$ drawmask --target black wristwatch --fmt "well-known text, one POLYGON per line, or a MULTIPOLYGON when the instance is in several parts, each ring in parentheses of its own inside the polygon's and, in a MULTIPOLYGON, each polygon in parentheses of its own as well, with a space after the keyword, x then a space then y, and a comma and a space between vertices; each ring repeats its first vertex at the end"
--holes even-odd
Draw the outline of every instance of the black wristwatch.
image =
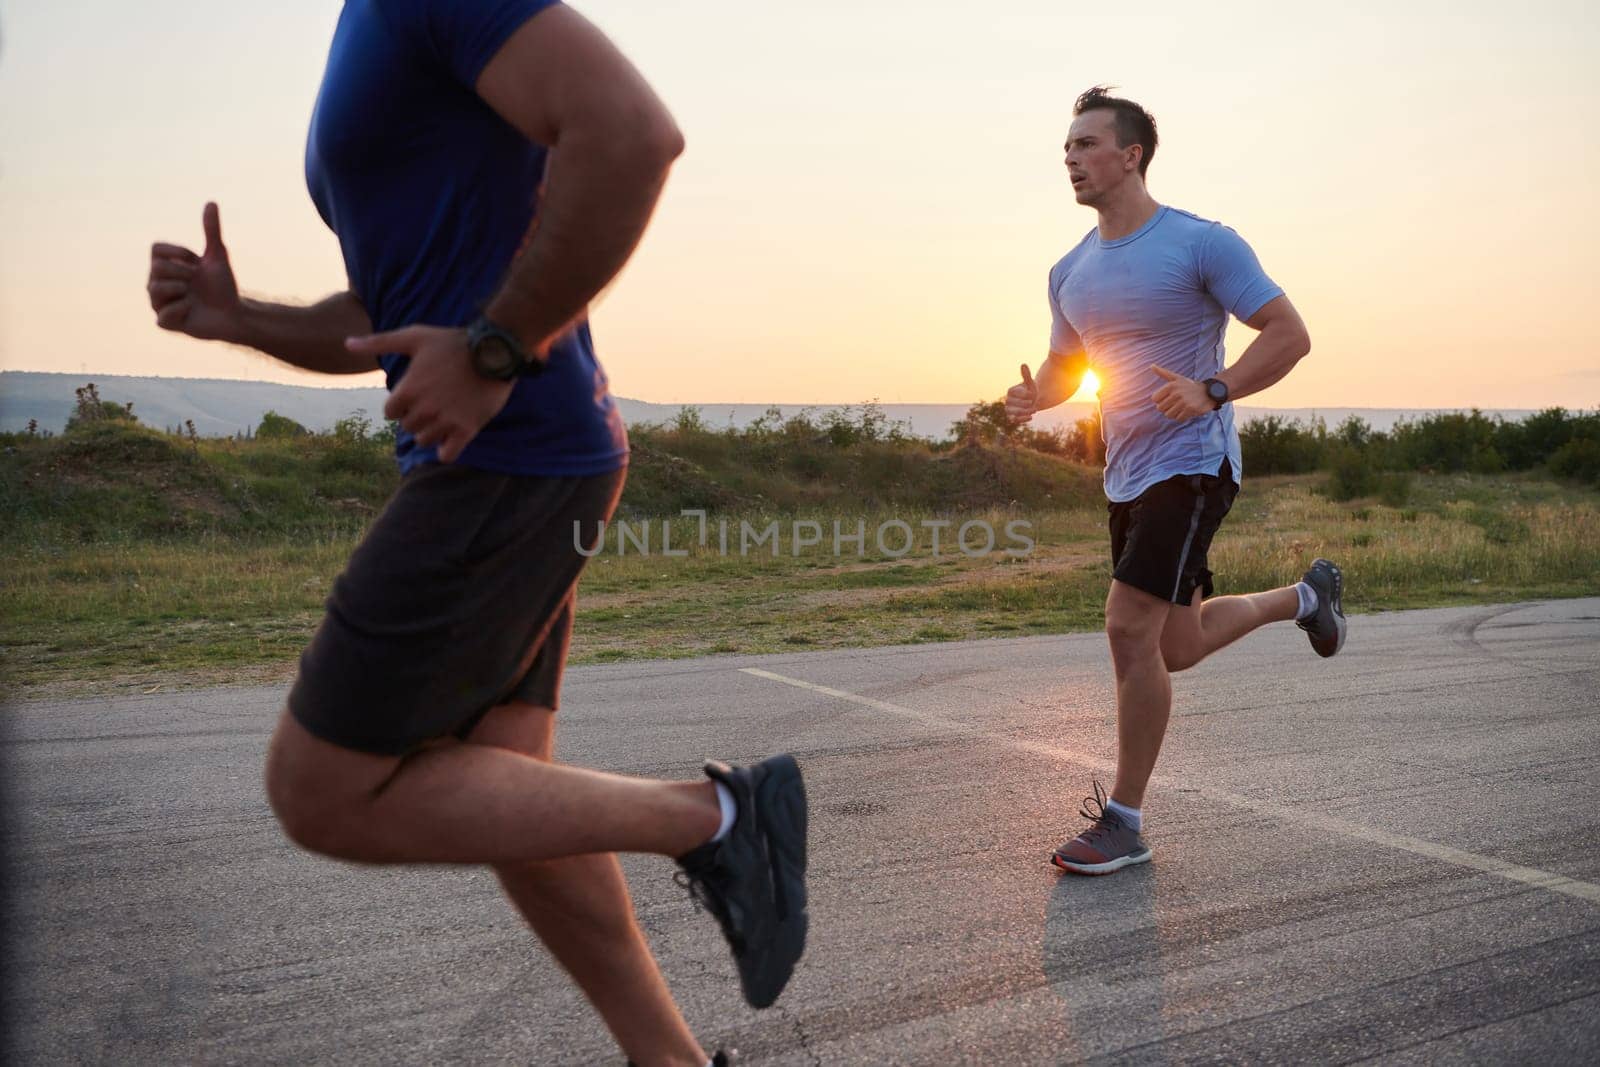
POLYGON ((1217 378, 1207 378, 1202 383, 1206 389, 1207 395, 1213 404, 1213 409, 1217 410, 1229 400, 1229 390, 1227 384, 1217 378))
POLYGON ((528 353, 516 336, 493 322, 486 315, 481 315, 467 327, 467 343, 475 371, 483 377, 507 382, 519 376, 536 376, 544 371, 546 363, 528 353))

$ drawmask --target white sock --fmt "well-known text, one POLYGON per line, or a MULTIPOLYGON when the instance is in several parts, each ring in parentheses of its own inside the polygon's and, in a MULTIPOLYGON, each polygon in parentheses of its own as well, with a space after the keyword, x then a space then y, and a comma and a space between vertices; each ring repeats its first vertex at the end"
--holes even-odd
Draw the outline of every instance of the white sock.
POLYGON ((1315 589, 1306 582, 1302 581, 1297 583, 1294 587, 1299 599, 1299 605, 1296 620, 1302 620, 1310 616, 1318 609, 1319 599, 1315 589))
POLYGON ((735 821, 737 814, 737 803, 731 791, 720 781, 713 781, 721 812, 721 821, 718 831, 710 840, 714 843, 723 840, 729 833, 735 821))
POLYGON ((1142 831, 1142 810, 1128 807, 1112 799, 1107 799, 1106 808, 1117 815, 1124 823, 1137 832, 1142 831))

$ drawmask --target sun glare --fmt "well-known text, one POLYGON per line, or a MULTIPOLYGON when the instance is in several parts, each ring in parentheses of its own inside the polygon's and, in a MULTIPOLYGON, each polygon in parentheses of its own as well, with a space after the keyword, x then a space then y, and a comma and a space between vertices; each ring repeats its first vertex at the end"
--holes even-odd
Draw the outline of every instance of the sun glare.
POLYGON ((1094 371, 1090 370, 1085 372, 1079 388, 1069 401, 1085 402, 1094 400, 1102 386, 1100 380, 1094 371))

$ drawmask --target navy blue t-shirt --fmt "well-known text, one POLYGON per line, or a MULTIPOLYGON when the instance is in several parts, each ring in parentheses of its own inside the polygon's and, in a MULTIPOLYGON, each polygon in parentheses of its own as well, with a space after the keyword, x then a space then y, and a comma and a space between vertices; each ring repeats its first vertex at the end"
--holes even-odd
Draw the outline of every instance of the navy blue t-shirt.
MULTIPOLYGON (((496 293, 533 222, 547 154, 496 114, 473 90, 479 73, 515 30, 557 0, 347 0, 340 17, 310 125, 306 154, 306 181, 318 211, 339 239, 351 285, 379 332, 414 324, 453 327, 469 324, 496 293)), ((591 475, 615 470, 627 464, 627 435, 584 321, 554 343, 545 374, 518 380, 505 407, 464 450, 457 463, 503 473, 551 476, 591 475)), ((395 447, 402 471, 438 460, 434 447, 422 448, 402 429, 395 447)), ((409 359, 391 354, 379 359, 391 390, 404 373, 409 359)))

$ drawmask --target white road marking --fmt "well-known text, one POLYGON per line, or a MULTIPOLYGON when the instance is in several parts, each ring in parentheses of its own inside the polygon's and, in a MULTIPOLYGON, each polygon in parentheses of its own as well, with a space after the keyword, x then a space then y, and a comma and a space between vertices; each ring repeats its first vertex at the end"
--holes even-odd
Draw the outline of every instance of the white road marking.
MULTIPOLYGON (((1600 905, 1600 885, 1541 870, 1522 866, 1419 839, 1394 834, 1327 815, 1291 808, 1211 788, 1199 789, 1202 796, 1275 819, 1403 851, 1600 905)), ((1109 776, 1116 770, 1113 762, 1087 756, 1059 746, 996 734, 932 714, 756 668, 740 668, 741 672, 809 691, 1056 760, 1070 761, 1109 776)), ((1166 788, 1178 788, 1178 781, 1156 774, 1151 782, 1166 788)))

